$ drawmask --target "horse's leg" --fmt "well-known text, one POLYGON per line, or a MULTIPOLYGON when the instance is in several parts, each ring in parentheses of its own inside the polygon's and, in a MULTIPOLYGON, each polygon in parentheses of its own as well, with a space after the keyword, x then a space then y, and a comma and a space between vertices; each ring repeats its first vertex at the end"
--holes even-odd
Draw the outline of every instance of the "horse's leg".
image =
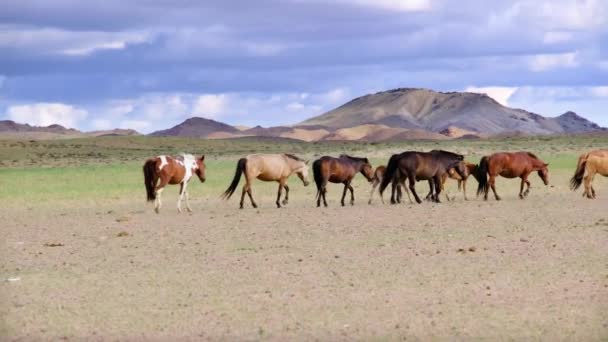
POLYGON ((443 187, 442 180, 441 176, 437 176, 435 177, 434 178, 434 182, 435 190, 434 201, 437 203, 441 203, 440 198, 440 194, 442 190, 443 187))
POLYGON ((468 201, 466 190, 466 187, 467 179, 463 179, 465 180, 459 180, 459 188, 460 188, 462 184, 462 189, 464 196, 465 201, 468 201))
POLYGON ((422 201, 419 197, 417 193, 416 194, 415 185, 416 181, 415 174, 412 174, 408 176, 409 180, 409 188, 411 191, 415 199, 418 204, 422 203, 422 201))
POLYGON ((323 183, 322 192, 324 208, 328 206, 326 199, 327 189, 327 181, 324 181, 323 183))
POLYGON ((412 198, 411 197, 410 192, 408 188, 405 183, 405 179, 406 180, 405 178, 402 183, 399 185, 403 188, 407 195, 409 200, 410 204, 413 204, 412 198))
POLYGON ((396 204, 397 202, 396 197, 396 193, 398 185, 396 181, 393 180, 391 183, 391 196, 390 203, 392 204, 396 204))
POLYGON ((178 198, 177 203, 177 210, 180 214, 181 212, 181 203, 183 199, 186 186, 186 184, 187 183, 183 182, 181 183, 180 184, 180 189, 178 198))
POLYGON ((189 203, 189 194, 187 188, 185 191, 185 198, 186 208, 188 212, 192 212, 192 210, 189 203))
POLYGON ((252 189, 251 185, 248 185, 247 192, 248 196, 253 207, 253 208, 257 208, 258 207, 253 198, 252 193, 252 189))
POLYGON ((283 184, 283 180, 279 180, 279 184, 278 189, 276 202, 277 208, 281 208, 280 200, 282 195, 283 184))
POLYGON ((353 205, 354 205, 355 200, 354 195, 354 190, 352 186, 350 180, 348 183, 348 187, 351 193, 351 200, 350 204, 353 205))
POLYGON ((283 201, 282 202, 283 205, 287 205, 288 204, 289 190, 289 186, 287 184, 283 184, 283 187, 285 191, 285 197, 283 201))
POLYGON ((521 177, 520 191, 519 195, 520 199, 524 199, 524 189, 526 181, 525 180, 524 176, 521 177))
POLYGON ((243 209, 244 207, 244 202, 245 194, 247 193, 247 189, 248 187, 247 183, 243 185, 242 189, 242 193, 240 201, 240 209, 243 209))
POLYGON ((429 191, 426 197, 425 196, 425 200, 429 201, 430 200, 434 200, 433 191, 434 185, 432 180, 428 180, 429 187, 429 191))
MULTIPOLYGON (((497 194, 495 184, 496 176, 492 175, 490 175, 489 180, 490 181, 488 181, 497 201, 501 201, 501 197, 497 194)), ((487 201, 487 191, 489 190, 486 190, 486 194, 485 198, 487 201)))
POLYGON ((584 178, 584 184, 585 190, 583 194, 584 197, 586 195, 587 198, 592 199, 594 198, 594 192, 592 191, 592 187, 593 175, 590 173, 588 173, 584 178))
POLYGON ((402 194, 401 186, 397 181, 396 186, 396 199, 397 203, 401 204, 402 194))
POLYGON ((531 187, 531 182, 529 181, 527 176, 526 175, 525 182, 527 187, 524 193, 524 197, 527 197, 529 195, 531 187))
POLYGON ((341 201, 341 205, 344 206, 345 206, 345 202, 344 202, 346 194, 348 189, 348 185, 347 182, 344 182, 344 187, 342 196, 341 201))
POLYGON ((166 177, 161 177, 160 182, 156 188, 155 191, 156 195, 155 208, 155 212, 158 214, 162 206, 162 201, 161 196, 165 186, 168 184, 169 179, 166 177))
POLYGON ((372 203, 373 195, 379 183, 377 179, 374 179, 372 185, 372 189, 371 189, 369 198, 368 203, 369 204, 371 205, 372 203))

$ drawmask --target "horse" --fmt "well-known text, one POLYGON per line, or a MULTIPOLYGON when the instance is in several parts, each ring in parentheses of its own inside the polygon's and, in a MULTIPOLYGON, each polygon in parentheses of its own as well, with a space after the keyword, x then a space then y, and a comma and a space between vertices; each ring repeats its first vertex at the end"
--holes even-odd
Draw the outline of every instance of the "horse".
POLYGON ((313 172, 314 178, 317 188, 317 193, 316 197, 317 203, 317 207, 320 207, 322 198, 325 207, 327 207, 326 195, 327 191, 327 182, 344 184, 344 188, 341 200, 341 205, 345 207, 345 196, 348 189, 351 193, 351 199, 350 204, 354 206, 354 190, 350 183, 355 175, 360 172, 370 183, 373 178, 373 170, 372 166, 367 158, 352 157, 348 155, 342 154, 337 158, 326 156, 321 157, 313 162, 313 172))
POLYGON ((479 184, 477 193, 478 195, 484 194, 484 200, 488 199, 489 188, 491 187, 497 201, 502 199, 497 193, 495 186, 495 180, 498 175, 507 178, 521 178, 521 183, 519 195, 520 199, 526 198, 529 194, 531 185, 528 177, 532 172, 536 171, 545 184, 548 185, 548 164, 545 163, 532 153, 528 152, 500 152, 482 158, 479 164, 478 171, 478 178, 479 184), (524 185, 528 186, 524 193, 524 185))
POLYGON ((582 196, 591 199, 596 199, 596 193, 592 183, 595 176, 597 173, 608 178, 608 149, 602 149, 600 150, 595 150, 584 154, 579 157, 576 171, 570 182, 570 187, 573 191, 578 189, 583 181, 584 180, 585 189, 582 196))
POLYGON ((204 161, 205 157, 203 154, 199 159, 190 154, 184 154, 175 157, 163 155, 146 160, 143 167, 144 179, 147 195, 147 202, 155 201, 155 212, 159 214, 162 204, 161 195, 164 189, 167 184, 180 184, 180 190, 177 205, 178 212, 182 212, 181 203, 185 196, 186 207, 189 213, 192 210, 189 204, 189 197, 187 189, 187 185, 193 174, 197 175, 201 182, 205 182, 206 177, 205 172, 206 167, 204 161))
MULTIPOLYGON (((372 205, 373 196, 374 192, 382 180, 387 166, 381 165, 374 170, 372 180, 372 188, 370 192, 370 196, 368 204, 372 205)), ((412 203, 411 197, 409 192, 407 188, 404 183, 399 183, 397 190, 397 202, 401 203, 400 202, 402 195, 401 187, 404 188, 408 196, 410 203, 412 203)), ((385 203, 382 195, 380 193, 379 196, 383 204, 385 203)))
MULTIPOLYGON (((462 190, 464 197, 465 201, 468 201, 466 190, 466 185, 468 177, 472 175, 475 178, 477 178, 477 171, 478 165, 462 161, 455 167, 460 168, 461 172, 462 173, 458 173, 455 168, 450 168, 446 174, 442 177, 441 190, 444 191, 445 189, 445 184, 448 178, 453 179, 458 181, 458 191, 462 190), (464 174, 464 179, 463 177, 459 174, 464 174)), ((429 192, 426 197, 427 200, 430 200, 432 196, 433 185, 429 180, 429 192)), ((455 199, 455 196, 451 199, 446 192, 446 199, 449 201, 455 199)))
POLYGON ((282 202, 283 205, 288 205, 288 197, 290 189, 287 183, 288 178, 295 173, 306 187, 309 183, 308 176, 308 161, 301 159, 294 155, 285 153, 286 154, 252 154, 240 159, 237 163, 235 174, 231 183, 222 196, 227 201, 235 191, 239 183, 242 174, 245 174, 245 183, 243 187, 240 202, 240 209, 244 208, 244 199, 246 192, 254 209, 258 207, 252 196, 251 183, 256 178, 263 181, 275 181, 279 183, 276 204, 277 208, 281 208, 281 202, 282 190, 285 189, 285 196, 282 202))
POLYGON ((457 167, 458 163, 464 159, 463 155, 441 150, 435 150, 430 152, 422 152, 408 151, 391 156, 383 179, 380 185, 380 193, 382 194, 389 182, 392 182, 392 187, 391 204, 395 204, 395 191, 398 183, 409 179, 409 188, 412 192, 417 203, 423 203, 415 190, 415 182, 421 180, 430 180, 436 192, 430 197, 434 202, 440 202, 439 195, 441 191, 441 186, 442 178, 452 167, 463 179, 465 176, 461 168, 457 167))

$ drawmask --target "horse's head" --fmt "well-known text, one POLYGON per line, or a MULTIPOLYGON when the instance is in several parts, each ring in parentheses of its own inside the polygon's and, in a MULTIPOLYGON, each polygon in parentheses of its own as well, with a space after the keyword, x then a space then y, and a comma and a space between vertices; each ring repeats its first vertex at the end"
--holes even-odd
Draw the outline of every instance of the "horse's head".
POLYGON ((543 167, 537 171, 539 176, 543 181, 545 185, 549 185, 549 176, 548 165, 550 164, 544 163, 543 167))
POLYGON ((203 154, 200 158, 196 158, 196 167, 194 171, 195 173, 198 177, 201 182, 205 182, 206 178, 205 172, 206 170, 206 166, 204 162, 205 157, 203 154))
POLYGON ((363 176, 370 182, 374 181, 373 180, 374 175, 374 171, 373 167, 369 161, 368 158, 362 158, 363 162, 360 170, 363 176))
POLYGON ((297 175, 301 180, 303 182, 304 186, 308 186, 310 182, 309 183, 308 168, 309 160, 308 160, 300 162, 302 165, 295 171, 297 175))

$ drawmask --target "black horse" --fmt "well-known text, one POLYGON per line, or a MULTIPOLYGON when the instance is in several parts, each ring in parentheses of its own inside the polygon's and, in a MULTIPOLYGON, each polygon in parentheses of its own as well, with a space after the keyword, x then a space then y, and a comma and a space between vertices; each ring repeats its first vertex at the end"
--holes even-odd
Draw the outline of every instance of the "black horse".
POLYGON ((390 182, 392 182, 392 188, 391 203, 395 204, 395 191, 399 181, 409 180, 409 187, 418 203, 422 202, 415 189, 415 181, 426 180, 430 181, 430 186, 435 189, 430 199, 436 202, 440 202, 439 196, 442 186, 442 180, 444 176, 450 169, 454 169, 460 176, 464 178, 467 172, 458 164, 464 159, 463 155, 441 150, 434 150, 430 152, 421 152, 409 151, 391 156, 382 182, 379 187, 381 195, 390 182))

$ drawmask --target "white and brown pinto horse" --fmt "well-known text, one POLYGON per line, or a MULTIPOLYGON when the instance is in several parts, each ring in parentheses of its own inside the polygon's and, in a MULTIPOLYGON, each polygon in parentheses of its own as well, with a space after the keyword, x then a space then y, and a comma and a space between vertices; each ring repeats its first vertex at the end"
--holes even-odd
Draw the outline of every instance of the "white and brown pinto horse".
POLYGON ((177 210, 181 213, 181 203, 185 196, 186 208, 190 213, 192 210, 189 204, 189 198, 187 190, 187 185, 192 176, 196 174, 202 183, 205 181, 205 171, 204 154, 199 159, 190 154, 184 154, 175 157, 164 155, 148 159, 143 166, 144 177, 147 194, 147 201, 155 201, 155 211, 158 213, 162 205, 161 195, 164 188, 167 184, 180 184, 180 192, 177 204, 177 210))
POLYGON ((584 190, 583 195, 590 199, 595 199, 596 195, 595 189, 593 187, 592 183, 596 174, 599 174, 608 177, 608 149, 603 149, 599 150, 595 150, 580 156, 578 161, 577 168, 574 175, 570 181, 571 190, 577 190, 584 181, 584 190))
POLYGON ((255 178, 264 181, 275 181, 279 183, 276 203, 277 208, 281 208, 281 200, 282 190, 285 189, 285 197, 282 202, 283 206, 288 203, 289 187, 286 182, 290 176, 295 173, 301 180, 306 187, 309 183, 308 176, 308 162, 290 154, 252 154, 240 159, 237 163, 236 171, 232 182, 222 196, 226 200, 230 198, 235 191, 239 183, 242 174, 244 174, 246 183, 243 185, 240 203, 240 208, 243 209, 245 193, 247 193, 253 207, 257 209, 257 205, 254 200, 252 194, 251 184, 255 178))

